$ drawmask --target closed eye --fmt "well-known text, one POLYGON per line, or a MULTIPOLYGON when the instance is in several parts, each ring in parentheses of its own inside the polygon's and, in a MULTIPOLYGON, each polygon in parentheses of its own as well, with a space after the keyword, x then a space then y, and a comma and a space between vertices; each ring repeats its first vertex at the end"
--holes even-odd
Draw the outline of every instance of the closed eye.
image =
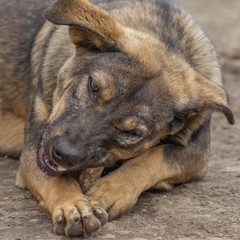
POLYGON ((134 137, 142 137, 142 135, 143 135, 141 130, 139 129, 133 129, 131 130, 127 130, 121 131, 123 134, 128 135, 134 137))
POLYGON ((119 130, 118 128, 117 140, 121 145, 125 146, 137 144, 139 142, 143 139, 143 135, 141 130, 140 129, 124 130, 119 130))

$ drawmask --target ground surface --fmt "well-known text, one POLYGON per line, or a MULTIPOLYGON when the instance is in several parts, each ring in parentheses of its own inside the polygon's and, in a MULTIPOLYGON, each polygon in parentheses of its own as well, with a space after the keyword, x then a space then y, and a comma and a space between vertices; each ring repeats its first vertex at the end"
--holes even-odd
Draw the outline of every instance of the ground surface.
MULTIPOLYGON (((226 83, 226 88, 230 94, 231 104, 237 121, 234 126, 229 126, 222 115, 215 115, 212 122, 212 152, 209 163, 209 168, 205 179, 199 182, 194 182, 182 185, 169 192, 161 193, 148 192, 143 194, 134 208, 119 220, 107 223, 97 235, 88 239, 142 240, 147 239, 154 240, 167 239, 174 240, 178 239, 182 240, 205 239, 213 240, 228 239, 236 240, 240 239, 240 120, 240 24, 240 0, 181 0, 180 2, 194 14, 203 25, 218 47, 226 83)), ((39 239, 66 239, 61 236, 55 236, 52 232, 52 227, 49 215, 41 209, 28 191, 21 190, 14 187, 14 177, 17 171, 18 161, 0 158, 0 239, 20 239, 24 240, 39 239)))

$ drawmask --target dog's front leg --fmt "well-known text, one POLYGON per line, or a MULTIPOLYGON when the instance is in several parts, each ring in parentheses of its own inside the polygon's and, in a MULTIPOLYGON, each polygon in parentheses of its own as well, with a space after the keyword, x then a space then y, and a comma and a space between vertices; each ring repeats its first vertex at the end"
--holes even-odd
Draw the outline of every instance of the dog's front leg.
MULTIPOLYGON (((141 193, 146 190, 152 187, 160 182, 166 182, 166 180, 175 176, 179 172, 179 168, 171 168, 165 163, 164 158, 163 147, 157 147, 146 152, 140 156, 130 160, 124 164, 118 169, 106 176, 96 181, 90 189, 86 193, 90 198, 95 199, 100 202, 104 209, 108 212, 110 219, 114 219, 118 217, 127 210, 131 208, 136 202, 141 193)), ((164 184, 169 186, 168 182, 164 184)))
POLYGON ((128 161, 115 171, 104 177, 96 181, 92 187, 87 191, 86 195, 100 202, 109 215, 110 219, 113 219, 117 217, 133 206, 142 192, 150 188, 170 189, 174 185, 203 177, 206 169, 206 162, 208 154, 209 144, 209 128, 207 124, 195 134, 193 138, 187 146, 179 146, 170 144, 162 145, 149 150, 137 157, 128 161))
POLYGON ((107 222, 108 218, 106 212, 102 209, 98 203, 93 201, 91 202, 84 196, 77 181, 71 177, 66 175, 64 176, 51 177, 47 175, 38 168, 36 162, 37 152, 36 154, 37 144, 32 140, 27 144, 21 156, 19 170, 17 175, 16 184, 21 187, 27 187, 39 201, 41 206, 47 209, 51 213, 55 233, 60 234, 65 234, 68 236, 77 236, 90 234, 98 229, 102 225, 107 222))

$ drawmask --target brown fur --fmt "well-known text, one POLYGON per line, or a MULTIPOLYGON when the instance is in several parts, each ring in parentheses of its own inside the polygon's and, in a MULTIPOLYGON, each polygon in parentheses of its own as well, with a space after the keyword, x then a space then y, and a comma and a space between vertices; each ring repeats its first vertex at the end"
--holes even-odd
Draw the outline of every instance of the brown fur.
MULTIPOLYGON (((19 17, 19 27, 9 18, 0 21, 3 31, 7 31, 5 27, 11 24, 16 28, 14 39, 7 39, 7 47, 0 50, 0 79, 2 88, 0 88, 0 153, 17 156, 23 148, 20 159, 20 165, 16 179, 16 186, 27 187, 39 201, 41 205, 51 213, 55 233, 73 236, 88 235, 96 231, 110 219, 116 218, 134 205, 142 192, 150 188, 171 189, 174 185, 188 181, 201 179, 205 173, 210 141, 209 128, 211 112, 218 111, 224 113, 230 124, 234 124, 234 117, 228 105, 228 97, 222 86, 222 78, 214 46, 190 14, 180 7, 175 1, 155 0, 144 1, 132 0, 102 2, 98 6, 85 0, 57 0, 46 12, 46 17, 49 21, 44 22, 33 15, 19 17), (24 24, 32 27, 28 31, 24 30, 24 24), (22 50, 22 37, 26 45, 22 50), (17 56, 11 59, 12 52, 17 56), (26 31, 23 35, 17 33, 26 31), (25 121, 25 135, 23 133, 25 121)), ((47 6, 47 0, 37 4, 36 8, 41 12, 47 6)), ((20 5, 28 9, 29 0, 24 0, 20 5)), ((7 32, 0 40, 5 45, 4 38, 11 33, 7 32)))

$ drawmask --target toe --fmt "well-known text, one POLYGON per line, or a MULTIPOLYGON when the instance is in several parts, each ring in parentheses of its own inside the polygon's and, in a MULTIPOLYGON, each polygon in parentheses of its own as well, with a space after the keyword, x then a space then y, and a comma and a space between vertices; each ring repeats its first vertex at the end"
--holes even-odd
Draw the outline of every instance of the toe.
POLYGON ((65 228, 65 232, 67 236, 79 236, 83 234, 83 230, 81 222, 81 217, 79 211, 75 208, 74 208, 67 214, 66 215, 67 223, 65 228))
POLYGON ((98 218, 101 223, 101 226, 105 225, 108 221, 108 215, 106 211, 104 210, 99 202, 92 200, 90 202, 94 215, 98 218))
POLYGON ((76 203, 78 209, 81 213, 82 221, 84 232, 85 235, 89 235, 94 232, 98 230, 100 228, 101 224, 99 220, 94 215, 91 206, 86 204, 83 205, 82 202, 77 202, 79 203, 76 203))
POLYGON ((54 211, 53 216, 54 232, 59 235, 65 235, 64 226, 65 228, 66 223, 65 219, 63 215, 63 211, 60 209, 58 209, 54 211))
POLYGON ((79 212, 75 206, 73 205, 69 205, 71 206, 64 206, 57 208, 53 213, 53 217, 52 215, 54 226, 54 232, 59 235, 76 236, 80 236, 83 234, 83 230, 81 222, 81 217, 79 212))
POLYGON ((92 233, 96 231, 100 228, 101 224, 99 220, 92 214, 93 215, 88 216, 88 218, 83 218, 83 224, 85 231, 86 235, 90 235, 92 233))

